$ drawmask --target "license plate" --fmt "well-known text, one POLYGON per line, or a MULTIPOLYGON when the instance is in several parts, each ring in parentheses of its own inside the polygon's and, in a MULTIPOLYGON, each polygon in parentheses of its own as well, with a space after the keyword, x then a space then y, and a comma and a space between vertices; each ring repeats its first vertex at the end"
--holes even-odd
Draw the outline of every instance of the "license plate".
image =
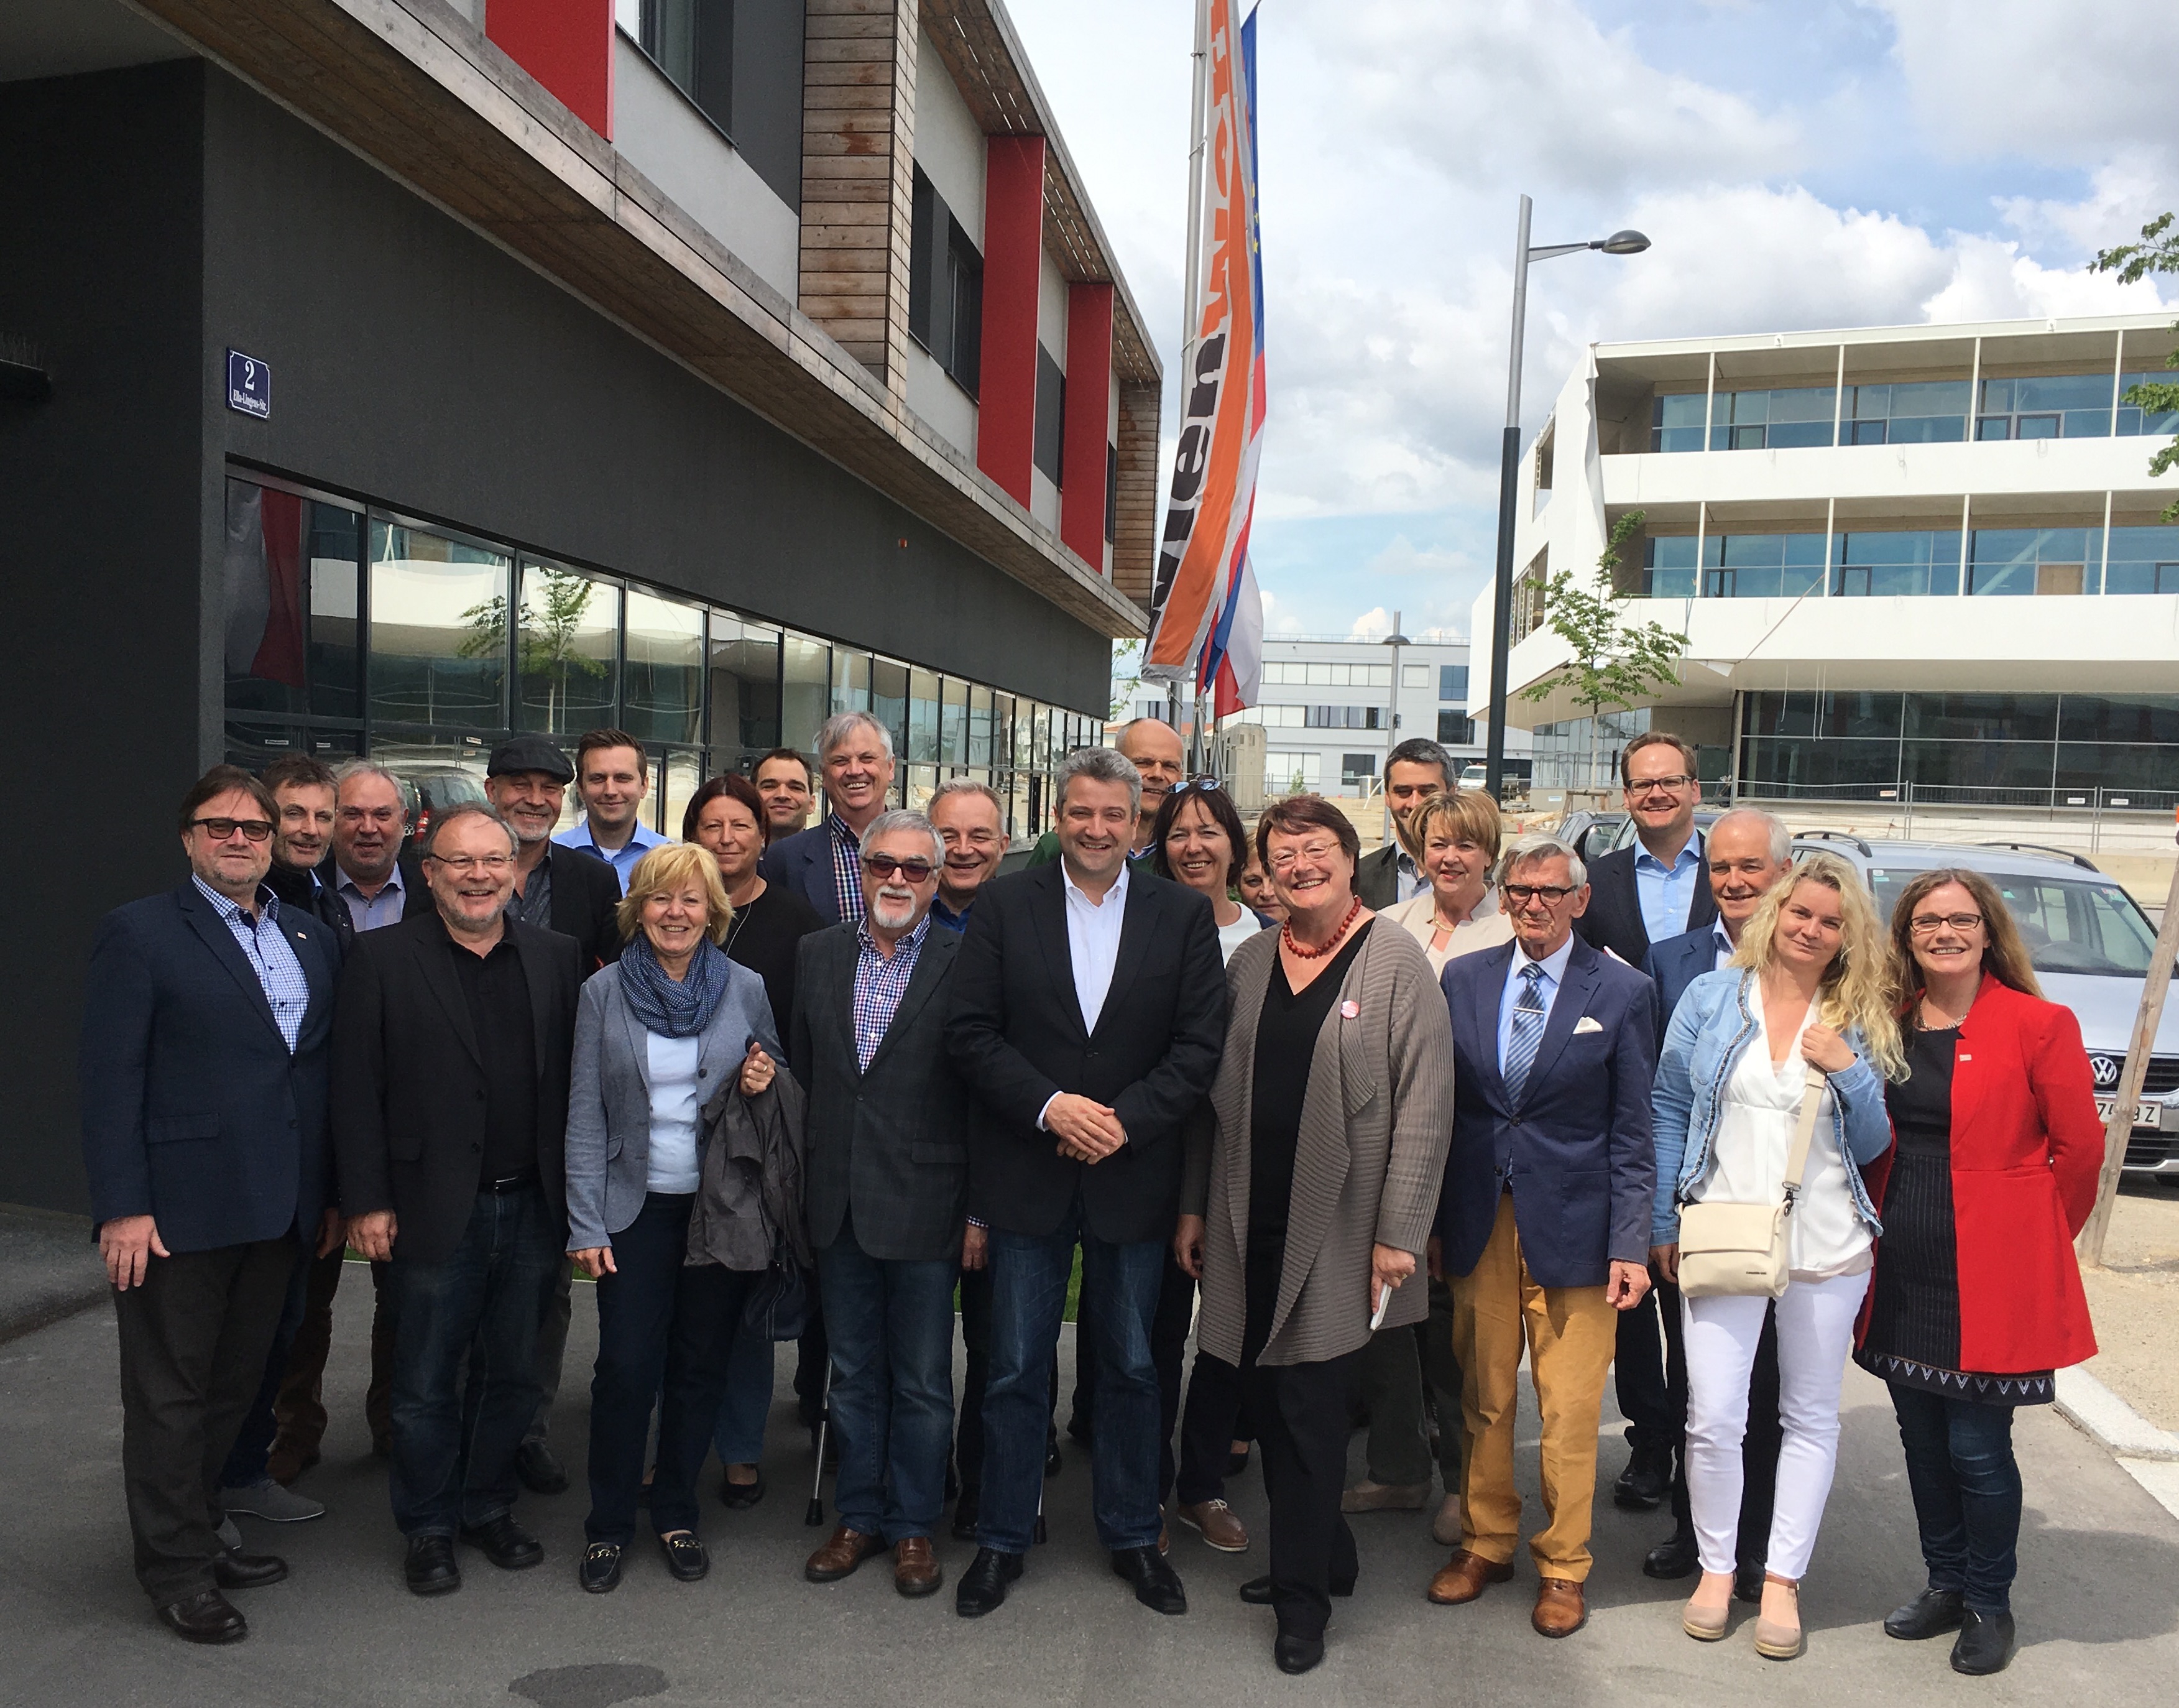
MULTIPOLYGON (((2138 1128, 2157 1129, 2160 1125, 2162 1104, 2153 1101, 2143 1101, 2137 1105, 2132 1124, 2138 1128)), ((2097 1103, 2098 1119, 2107 1126, 2116 1107, 2116 1099, 2098 1099, 2097 1103)))

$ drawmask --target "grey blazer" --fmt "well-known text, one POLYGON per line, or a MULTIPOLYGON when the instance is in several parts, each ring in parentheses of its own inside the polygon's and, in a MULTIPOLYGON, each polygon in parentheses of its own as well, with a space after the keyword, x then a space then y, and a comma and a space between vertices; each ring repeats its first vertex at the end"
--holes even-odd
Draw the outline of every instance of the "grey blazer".
POLYGON ((811 1245, 820 1252, 837 1240, 849 1215, 856 1242, 866 1254, 881 1260, 935 1260, 958 1255, 968 1191, 965 1090, 945 1046, 944 1030, 952 1004, 952 976, 962 936, 933 922, 920 948, 909 983, 866 1073, 859 1068, 853 1009, 860 926, 847 923, 810 934, 799 942, 788 1062, 810 1097, 805 1135, 806 1219, 811 1245))
MULTIPOLYGON (((1428 1293, 1420 1271, 1452 1134, 1453 1053, 1448 1012, 1422 948, 1398 925, 1380 920, 1371 930, 1318 1037, 1301 1115, 1286 1249, 1274 1320, 1260 1363, 1269 1365, 1322 1362, 1358 1349, 1369 1341, 1371 1247, 1379 1243, 1416 1254, 1419 1274, 1394 1293, 1386 1324, 1416 1324, 1426 1316, 1428 1293)), ((1281 936, 1267 931, 1239 947, 1227 967, 1230 1019, 1223 1057, 1209 1101, 1210 1118, 1192 1125, 1183 1211, 1206 1216, 1198 1345, 1231 1365, 1240 1361, 1243 1327, 1255 1036, 1281 936)))
MULTIPOLYGON (((624 998, 617 964, 602 969, 581 986, 575 1029, 566 1152, 569 1251, 610 1246, 612 1235, 633 1223, 646 1196, 650 1118, 647 1033, 624 998)), ((727 991, 700 1041, 699 1103, 706 1103, 724 1077, 738 1071, 752 1038, 783 1068, 784 1062, 763 980, 754 970, 730 963, 727 991)))

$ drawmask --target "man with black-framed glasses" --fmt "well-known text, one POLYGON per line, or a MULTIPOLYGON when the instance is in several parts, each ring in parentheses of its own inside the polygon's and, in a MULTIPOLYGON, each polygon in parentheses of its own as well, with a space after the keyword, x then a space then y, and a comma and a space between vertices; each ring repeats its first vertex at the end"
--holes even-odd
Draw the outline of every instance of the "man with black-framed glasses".
POLYGON ((217 1476, 259 1388, 296 1265, 321 1233, 330 1181, 327 1152, 327 1059, 335 983, 327 927, 303 909, 284 909, 266 883, 278 810, 269 792, 246 772, 224 765, 207 772, 184 799, 179 829, 191 876, 174 891, 116 909, 102 922, 91 953, 80 1063, 83 1148, 97 1240, 115 1293, 123 1420, 123 1467, 137 1577, 164 1623, 189 1641, 239 1641, 248 1627, 222 1591, 279 1581, 286 1564, 223 1541, 217 1476))

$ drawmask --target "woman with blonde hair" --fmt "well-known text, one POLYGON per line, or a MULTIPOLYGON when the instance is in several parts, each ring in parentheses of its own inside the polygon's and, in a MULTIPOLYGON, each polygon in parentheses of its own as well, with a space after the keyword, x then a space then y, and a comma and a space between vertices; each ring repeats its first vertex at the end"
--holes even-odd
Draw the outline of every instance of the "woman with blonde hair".
POLYGON ((1403 832, 1414 844, 1430 887, 1386 912, 1386 917, 1411 934, 1424 949, 1434 973, 1441 974, 1450 958, 1511 940, 1512 923, 1499 909, 1491 879, 1502 840, 1502 821, 1496 804, 1484 792, 1472 790, 1431 796, 1418 807, 1403 832))
MULTIPOLYGON (((1668 1280, 1680 1281, 1680 1216, 1683 1205, 1787 1205, 1786 1282, 1776 1304, 1782 1437, 1756 1648, 1767 1659, 1792 1660, 1806 1648, 1797 1599, 1836 1469, 1840 1392, 1855 1322, 1868 1288, 1879 1222, 1862 1171, 1891 1147, 1883 1086, 1903 1069, 1886 933, 1858 875, 1834 855, 1805 854, 1768 893, 1747 925, 1730 964, 1690 984, 1670 1022, 1655 1083, 1654 1131, 1659 1167, 1651 1258, 1668 1280), (1796 1189, 1789 1168, 1804 1132, 1806 1152, 1796 1189)), ((1685 1467, 1703 1576, 1682 1617, 1689 1636, 1715 1641, 1726 1634, 1734 1579, 1750 1372, 1770 1293, 1682 1293, 1688 1395, 1685 1467)))

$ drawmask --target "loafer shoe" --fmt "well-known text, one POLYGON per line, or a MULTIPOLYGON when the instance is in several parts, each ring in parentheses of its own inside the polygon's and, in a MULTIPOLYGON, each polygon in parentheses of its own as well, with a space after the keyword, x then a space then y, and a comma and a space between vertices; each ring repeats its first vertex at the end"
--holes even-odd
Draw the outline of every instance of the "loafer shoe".
POLYGON ((1698 1542, 1691 1532, 1676 1531, 1672 1536, 1649 1549, 1643 1558, 1642 1571, 1651 1579, 1671 1580, 1682 1579, 1695 1573, 1699 1564, 1698 1542))
POLYGON ((830 1539, 805 1561, 804 1575, 809 1581, 820 1584, 837 1581, 853 1573, 865 1560, 886 1551, 881 1538, 856 1531, 845 1524, 838 1525, 830 1539))
POLYGON ((273 1523, 302 1522, 322 1517, 327 1510, 323 1503, 286 1488, 269 1475, 245 1487, 222 1489, 217 1498, 220 1505, 228 1513, 253 1516, 273 1523))
POLYGON ((156 1607, 157 1617, 186 1641, 210 1645, 228 1644, 241 1640, 247 1636, 246 1619, 215 1589, 205 1589, 156 1607))
POLYGON ((407 1587, 417 1595, 432 1595, 458 1590, 462 1581, 451 1538, 436 1535, 420 1535, 409 1537, 403 1570, 407 1587))
POLYGON ((694 1531, 682 1530, 660 1535, 659 1540, 671 1573, 679 1582, 698 1582, 709 1573, 708 1553, 700 1537, 694 1531))
POLYGON ((903 1538, 894 1548, 893 1580, 897 1592, 908 1598, 919 1598, 934 1593, 942 1586, 943 1573, 935 1558, 929 1537, 903 1538))
POLYGON ((1421 1510, 1426 1502, 1431 1489, 1428 1481, 1415 1485, 1383 1485, 1366 1479, 1342 1492, 1341 1512, 1349 1513, 1391 1510, 1406 1511, 1421 1510))
POLYGON ((1540 1582, 1531 1620, 1533 1628, 1542 1636, 1556 1639, 1566 1637, 1582 1628, 1587 1619, 1583 1586, 1573 1581, 1545 1578, 1540 1582))
POLYGON ((2017 1650, 2017 1637, 2013 1618, 2009 1612, 1985 1616, 1967 1608, 1950 1660, 1954 1671, 1970 1676, 1985 1676, 2000 1672, 2008 1667, 2017 1650))
POLYGON ((1325 1649, 1322 1639, 1282 1632, 1275 1638, 1274 1649, 1275 1663, 1282 1672, 1292 1675, 1305 1673, 1315 1667, 1324 1659, 1325 1649))
POLYGON ((239 1550, 228 1550, 216 1558, 213 1564, 215 1583, 222 1590, 257 1588, 279 1582, 288 1577, 288 1567, 284 1560, 276 1556, 248 1554, 239 1550))
POLYGON ((760 1467, 754 1481, 746 1484, 735 1482, 729 1478, 722 1481, 720 1496, 722 1503, 731 1509, 745 1510, 753 1508, 761 1501, 766 1491, 766 1482, 760 1467))
POLYGON ((1137 1601, 1163 1615, 1179 1615, 1187 1612, 1186 1595, 1181 1580, 1156 1546, 1117 1550, 1111 1554, 1113 1571, 1133 1584, 1137 1601))
POLYGON ((617 1588, 621 1580, 623 1551, 623 1545, 596 1541, 588 1545, 578 1565, 578 1585, 587 1593, 606 1594, 617 1588))
POLYGON ((528 1491, 542 1495, 553 1495, 567 1491, 570 1480, 567 1470, 545 1442, 528 1440, 519 1447, 513 1461, 516 1475, 528 1491))
POLYGON ((1464 1549, 1455 1550, 1451 1561, 1435 1575, 1426 1591, 1428 1600, 1440 1605, 1460 1605, 1477 1600, 1489 1584, 1510 1580, 1514 1574, 1512 1562, 1495 1562, 1464 1549))
MULTIPOLYGON (((1239 1587, 1238 1594, 1240 1601, 1250 1605, 1271 1605, 1274 1600, 1273 1579, 1267 1575, 1244 1581, 1239 1587)), ((1334 1581, 1329 1584, 1329 1593, 1335 1597, 1351 1597, 1354 1592, 1355 1580, 1351 1579, 1342 1581, 1334 1581)))
POLYGON ((1020 1578, 1024 1568, 1022 1557, 985 1547, 980 1548, 957 1586, 956 1610, 960 1617, 980 1617, 1001 1606, 1007 1597, 1008 1585, 1020 1578))
POLYGON ((506 1512, 477 1524, 463 1526, 459 1532, 461 1542, 480 1549, 494 1566, 508 1570, 524 1569, 540 1564, 545 1555, 541 1544, 506 1512))
POLYGON ((1182 1522, 1199 1533, 1206 1545, 1217 1551, 1231 1553, 1246 1551, 1251 1545, 1249 1533, 1224 1499, 1215 1499, 1201 1502, 1180 1504, 1174 1509, 1182 1522))
POLYGON ((1886 1635, 1907 1641, 1923 1640, 1961 1629, 1966 1612, 1961 1591, 1926 1589, 1912 1601, 1894 1610, 1882 1623, 1886 1635))

